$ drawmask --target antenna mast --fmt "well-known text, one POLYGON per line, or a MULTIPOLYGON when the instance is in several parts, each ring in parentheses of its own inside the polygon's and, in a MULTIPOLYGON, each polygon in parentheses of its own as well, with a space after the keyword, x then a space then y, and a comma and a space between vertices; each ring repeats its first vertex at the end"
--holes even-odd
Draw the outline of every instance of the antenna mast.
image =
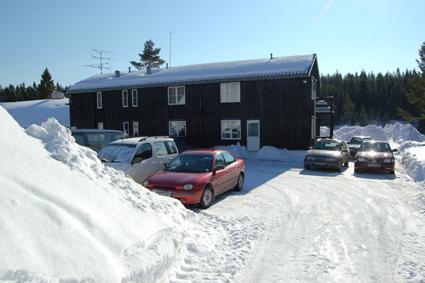
POLYGON ((91 57, 92 61, 94 59, 99 60, 98 63, 86 65, 83 66, 87 67, 96 68, 100 70, 100 74, 103 74, 103 70, 110 69, 111 69, 110 65, 108 61, 111 60, 113 60, 113 58, 105 57, 104 55, 108 53, 112 53, 112 52, 104 50, 92 49, 92 51, 94 54, 93 53, 91 57))

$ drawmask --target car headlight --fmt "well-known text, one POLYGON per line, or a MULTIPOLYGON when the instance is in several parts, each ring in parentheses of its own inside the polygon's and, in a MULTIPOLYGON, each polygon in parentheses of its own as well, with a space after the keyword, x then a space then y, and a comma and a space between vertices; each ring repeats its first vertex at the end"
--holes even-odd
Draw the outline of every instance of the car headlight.
POLYGON ((313 156, 308 156, 307 155, 306 160, 315 160, 315 157, 313 156))
POLYGON ((356 159, 358 160, 356 161, 362 162, 366 162, 366 159, 362 157, 360 157, 356 159))
POLYGON ((394 162, 394 159, 384 159, 384 163, 390 163, 394 162))
POLYGON ((191 184, 187 184, 183 185, 182 189, 183 187, 183 191, 184 190, 188 191, 193 189, 193 185, 191 184))
POLYGON ((338 161, 336 160, 338 159, 334 158, 328 157, 330 158, 326 158, 326 161, 333 162, 338 161))
POLYGON ((142 184, 143 186, 147 188, 149 185, 149 181, 148 180, 144 180, 142 184))

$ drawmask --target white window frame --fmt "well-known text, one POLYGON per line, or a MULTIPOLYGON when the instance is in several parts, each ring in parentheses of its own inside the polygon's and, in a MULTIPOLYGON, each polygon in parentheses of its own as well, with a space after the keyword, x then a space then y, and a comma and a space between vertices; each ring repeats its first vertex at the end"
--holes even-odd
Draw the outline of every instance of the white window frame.
POLYGON ((311 95, 311 99, 314 100, 316 99, 317 89, 317 78, 316 80, 313 76, 312 78, 312 84, 311 95))
POLYGON ((102 109, 103 107, 103 100, 102 91, 101 93, 100 91, 96 93, 97 109, 102 109))
POLYGON ((186 137, 187 135, 187 125, 186 120, 169 120, 169 136, 172 137, 186 137), (185 130, 184 135, 172 135, 171 132, 171 127, 172 123, 176 123, 175 122, 179 123, 183 123, 183 126, 185 130))
POLYGON ((128 108, 128 90, 122 90, 122 107, 124 108, 128 108))
POLYGON ((103 130, 104 128, 103 122, 99 122, 97 123, 98 129, 103 130))
POLYGON ((137 121, 133 121, 132 124, 133 132, 133 136, 135 137, 139 136, 139 122, 137 121), (137 129, 137 130, 134 129, 138 128, 137 129))
POLYGON ((129 122, 127 121, 128 122, 123 122, 123 132, 126 134, 124 135, 130 136, 129 133, 129 122))
POLYGON ((242 129, 241 124, 241 120, 237 119, 227 119, 225 120, 221 120, 221 140, 241 140, 241 131, 242 129), (229 122, 238 124, 239 126, 239 137, 233 137, 232 130, 235 128, 230 128, 231 130, 230 134, 230 138, 224 137, 223 138, 223 133, 224 123, 229 123, 229 122))
POLYGON ((168 101, 168 105, 185 105, 185 86, 174 86, 172 87, 168 87, 167 94, 168 101), (179 88, 183 88, 183 98, 181 102, 178 102, 178 98, 177 100, 178 94, 178 90, 179 88), (170 89, 174 89, 175 91, 175 95, 174 93, 175 99, 175 103, 171 103, 170 100, 170 89))
POLYGON ((132 107, 138 107, 138 90, 136 89, 132 89, 131 93, 132 95, 131 94, 132 102, 132 107))
POLYGON ((240 82, 233 82, 229 83, 221 83, 220 86, 220 103, 240 103, 240 82))

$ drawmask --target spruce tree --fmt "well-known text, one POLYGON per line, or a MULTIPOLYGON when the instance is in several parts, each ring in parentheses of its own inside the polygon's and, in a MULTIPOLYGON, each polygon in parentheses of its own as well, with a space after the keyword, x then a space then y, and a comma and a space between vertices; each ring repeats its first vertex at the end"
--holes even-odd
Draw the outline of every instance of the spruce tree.
POLYGON ((40 99, 45 99, 49 98, 51 94, 55 89, 54 82, 47 68, 42 73, 40 82, 38 86, 39 96, 40 99))
POLYGON ((152 40, 147 40, 144 44, 144 48, 143 53, 139 54, 140 60, 139 62, 135 61, 130 61, 130 65, 131 63, 136 69, 140 70, 144 68, 158 67, 162 65, 165 61, 161 59, 159 55, 161 48, 154 48, 155 44, 152 40))
POLYGON ((354 104, 353 104, 349 95, 346 95, 346 97, 344 103, 342 107, 342 116, 341 121, 345 123, 350 123, 350 125, 353 125, 355 121, 354 120, 354 104))
POLYGON ((409 110, 399 108, 398 111, 403 118, 408 121, 417 120, 419 123, 421 131, 425 131, 425 43, 424 41, 419 51, 419 58, 417 61, 419 69, 419 73, 414 73, 409 80, 406 90, 406 96, 408 101, 413 107, 413 111, 407 111, 409 110))
POLYGON ((359 120, 360 126, 366 126, 368 123, 368 119, 366 110, 364 106, 362 106, 360 111, 359 120))

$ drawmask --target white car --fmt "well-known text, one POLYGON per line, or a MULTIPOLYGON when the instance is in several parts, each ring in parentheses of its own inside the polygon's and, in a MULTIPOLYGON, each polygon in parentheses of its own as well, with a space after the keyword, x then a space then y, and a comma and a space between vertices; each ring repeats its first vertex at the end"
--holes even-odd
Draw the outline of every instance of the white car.
POLYGON ((99 159, 107 165, 123 172, 131 177, 137 182, 141 184, 149 176, 157 172, 162 170, 169 161, 178 155, 178 149, 173 139, 168 137, 136 137, 134 138, 121 139, 113 142, 101 150, 98 154, 99 159))

